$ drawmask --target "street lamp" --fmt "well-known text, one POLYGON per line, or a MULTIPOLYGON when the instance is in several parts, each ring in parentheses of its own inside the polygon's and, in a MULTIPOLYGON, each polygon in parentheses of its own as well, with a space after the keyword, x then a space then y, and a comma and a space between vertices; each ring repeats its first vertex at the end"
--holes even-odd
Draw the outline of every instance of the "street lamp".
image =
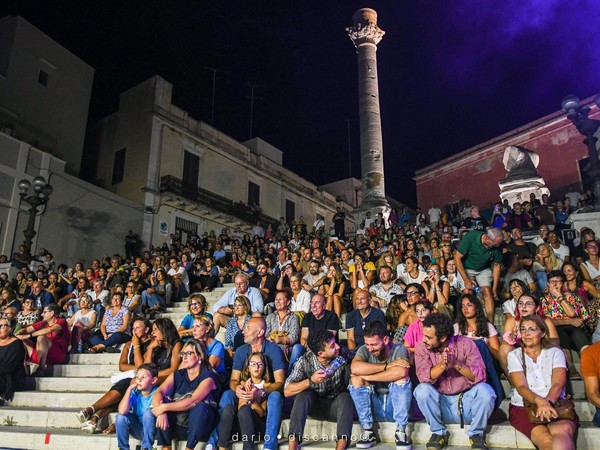
MULTIPOLYGON (((600 128, 600 120, 592 119, 588 117, 591 110, 588 106, 582 106, 579 98, 573 95, 568 95, 561 101, 561 107, 567 114, 567 118, 574 124, 577 129, 585 138, 583 142, 587 146, 589 157, 589 166, 587 171, 593 182, 593 192, 595 197, 594 204, 585 208, 583 212, 600 211, 600 166, 598 160, 598 153, 596 145, 598 139, 595 135, 596 131, 600 128)), ((594 98, 594 102, 600 109, 600 94, 594 98)))
POLYGON ((38 208, 48 202, 53 190, 52 186, 41 176, 36 176, 31 183, 29 180, 25 179, 20 180, 18 184, 21 200, 30 205, 29 212, 29 218, 27 228, 24 232, 25 240, 24 244, 27 254, 31 255, 31 250, 32 240, 36 233, 34 230, 35 222, 35 218, 38 212, 38 208))

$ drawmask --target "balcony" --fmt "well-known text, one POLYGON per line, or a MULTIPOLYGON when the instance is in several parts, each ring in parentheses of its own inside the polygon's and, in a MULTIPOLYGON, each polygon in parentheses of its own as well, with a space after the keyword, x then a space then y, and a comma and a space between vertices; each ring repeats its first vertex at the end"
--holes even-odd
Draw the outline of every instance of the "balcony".
POLYGON ((240 219, 250 224, 255 224, 258 219, 264 225, 271 223, 275 224, 277 220, 262 213, 257 216, 250 207, 242 203, 235 203, 229 199, 194 185, 183 183, 182 180, 170 175, 161 177, 160 190, 161 194, 166 193, 170 193, 199 205, 205 206, 217 212, 223 213, 240 219))

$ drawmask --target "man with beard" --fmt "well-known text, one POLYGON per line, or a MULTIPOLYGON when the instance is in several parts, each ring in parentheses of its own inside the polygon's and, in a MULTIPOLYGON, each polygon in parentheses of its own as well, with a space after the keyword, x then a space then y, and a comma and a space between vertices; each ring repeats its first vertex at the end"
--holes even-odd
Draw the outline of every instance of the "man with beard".
POLYGON ((401 344, 392 344, 385 323, 377 320, 366 325, 364 332, 365 345, 361 346, 351 364, 351 375, 349 391, 355 406, 363 431, 361 438, 355 446, 360 449, 371 448, 377 441, 373 429, 373 421, 392 421, 396 423, 395 441, 397 450, 411 450, 412 446, 406 432, 412 399, 412 388, 408 373, 410 367, 408 350, 401 344))
POLYGON ((470 423, 468 433, 472 449, 488 449, 484 435, 488 420, 494 410, 495 392, 486 382, 486 368, 477 347, 471 338, 464 336, 454 336, 453 320, 447 316, 439 313, 432 313, 423 320, 423 341, 417 344, 415 351, 415 359, 416 371, 419 382, 414 392, 415 399, 433 434, 425 447, 429 450, 441 449, 448 445, 449 434, 446 423, 470 423))
POLYGON ((291 373, 285 381, 284 390, 285 397, 295 397, 290 417, 288 442, 290 450, 297 450, 300 442, 303 438, 307 415, 323 420, 337 421, 336 444, 336 450, 344 450, 350 442, 354 411, 352 400, 347 391, 350 374, 348 359, 340 355, 340 348, 331 332, 327 330, 317 330, 309 336, 308 345, 310 351, 298 359, 291 373))
POLYGON ((269 268, 269 263, 265 260, 261 260, 258 264, 256 269, 257 275, 250 280, 250 286, 259 290, 263 298, 264 304, 272 303, 274 300, 277 282, 277 278, 268 272, 269 268))
POLYGON ((394 295, 401 294, 404 292, 401 286, 393 282, 393 269, 386 265, 382 265, 379 270, 379 278, 380 282, 370 287, 369 290, 372 295, 371 305, 384 311, 394 295))
POLYGON ((313 259, 310 263, 308 273, 303 277, 302 282, 302 288, 309 292, 312 296, 315 294, 323 283, 326 278, 326 275, 320 271, 320 264, 318 260, 313 259))

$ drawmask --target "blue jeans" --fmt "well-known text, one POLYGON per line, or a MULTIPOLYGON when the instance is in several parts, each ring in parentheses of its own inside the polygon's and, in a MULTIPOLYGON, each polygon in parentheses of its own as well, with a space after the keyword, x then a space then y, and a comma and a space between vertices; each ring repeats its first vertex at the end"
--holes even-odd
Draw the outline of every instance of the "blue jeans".
POLYGON ((598 427, 600 427, 600 408, 596 408, 596 411, 593 418, 593 424, 598 427))
MULTIPOLYGON (((280 391, 275 391, 268 394, 267 403, 267 411, 265 432, 264 439, 265 440, 264 447, 265 450, 277 450, 278 436, 280 430, 283 405, 283 397, 280 391)), ((227 405, 232 405, 237 407, 238 401, 235 392, 231 390, 227 390, 223 394, 219 403, 219 416, 227 405)), ((219 435, 218 426, 212 432, 207 442, 216 448, 219 435)))
POLYGON ((217 422, 217 412, 215 407, 201 402, 191 408, 189 411, 188 427, 177 424, 176 414, 172 412, 168 412, 169 427, 165 430, 158 428, 156 434, 158 445, 163 446, 172 446, 172 439, 186 441, 186 448, 195 448, 196 444, 206 438, 217 422))
MULTIPOLYGON (((443 435, 447 434, 446 423, 460 423, 460 417, 458 407, 458 395, 443 395, 432 385, 428 383, 420 383, 413 392, 420 410, 425 417, 432 433, 443 435)), ((487 422, 494 409, 494 404, 496 396, 493 390, 488 384, 481 382, 464 392, 462 397, 464 422, 470 424, 467 436, 483 435, 487 426, 487 422)))
POLYGON ((142 305, 149 308, 152 308, 158 305, 162 307, 166 307, 166 301, 164 297, 160 297, 155 293, 149 294, 144 290, 141 294, 142 305))
POLYGON ((306 351, 305 347, 298 343, 297 343, 292 346, 289 361, 287 374, 291 373, 292 370, 295 363, 306 351))
POLYGON ((144 413, 141 422, 139 417, 131 414, 123 415, 117 414, 115 422, 119 450, 129 450, 129 436, 142 440, 142 449, 152 449, 155 438, 155 417, 149 408, 144 413))
POLYGON ((351 385, 348 388, 356 409, 360 423, 363 429, 373 429, 373 421, 382 422, 395 422, 397 430, 404 430, 408 422, 412 399, 412 386, 409 380, 405 385, 399 385, 393 382, 389 383, 389 393, 382 395, 376 393, 373 385, 363 386, 357 388, 351 385))
POLYGON ((98 332, 90 337, 89 342, 90 346, 94 346, 102 343, 106 347, 120 344, 125 343, 131 340, 131 335, 122 332, 118 332, 111 334, 105 341, 101 333, 98 332))

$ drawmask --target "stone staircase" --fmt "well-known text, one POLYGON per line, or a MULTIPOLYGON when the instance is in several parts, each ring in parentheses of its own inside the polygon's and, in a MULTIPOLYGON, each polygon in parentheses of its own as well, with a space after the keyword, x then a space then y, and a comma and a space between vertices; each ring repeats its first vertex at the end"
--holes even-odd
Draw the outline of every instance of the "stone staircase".
MULTIPOLYGON (((111 385, 109 377, 118 370, 119 354, 104 354, 95 355, 71 355, 69 364, 51 367, 51 377, 29 379, 30 390, 17 393, 11 405, 0 408, 0 448, 31 449, 94 449, 109 450, 118 449, 116 435, 90 434, 82 432, 75 414, 78 410, 91 404, 106 392, 111 385)), ((581 425, 578 435, 577 448, 582 450, 600 448, 600 429, 590 424, 595 410, 586 400, 582 380, 573 380, 571 384, 581 425)), ((487 441, 491 448, 534 448, 530 441, 514 429, 507 421, 501 419, 488 427, 487 441)), ((312 438, 305 446, 333 449, 336 445, 330 438, 335 435, 335 423, 309 419, 304 433, 312 438), (329 437, 328 441, 319 439, 329 437)), ((409 423, 409 430, 415 449, 423 448, 430 436, 429 428, 424 421, 409 423)), ((377 450, 394 450, 394 423, 382 423, 377 433, 382 442, 373 448, 377 450)), ((470 448, 465 430, 461 430, 459 425, 450 425, 450 448, 470 448)), ((171 318, 177 326, 187 311, 186 303, 173 305, 163 316, 171 318)), ((232 284, 205 295, 211 306, 232 284)), ((290 419, 284 418, 281 428, 281 436, 287 436, 290 419)), ((359 437, 362 430, 356 422, 353 429, 353 437, 359 437)), ((500 408, 507 416, 509 400, 504 400, 500 408)), ((186 442, 179 442, 174 448, 183 450, 186 442)), ((508 382, 503 381, 506 393, 510 392, 508 382)), ((280 448, 287 448, 286 441, 282 438, 280 448)), ((234 443, 233 448, 241 450, 241 443, 234 443)), ((106 420, 110 423, 115 419, 112 413, 106 420)), ((131 449, 138 443, 131 439, 131 449)), ((224 338, 224 332, 220 332, 218 338, 224 338)), ((202 442, 197 448, 205 448, 202 442)))

